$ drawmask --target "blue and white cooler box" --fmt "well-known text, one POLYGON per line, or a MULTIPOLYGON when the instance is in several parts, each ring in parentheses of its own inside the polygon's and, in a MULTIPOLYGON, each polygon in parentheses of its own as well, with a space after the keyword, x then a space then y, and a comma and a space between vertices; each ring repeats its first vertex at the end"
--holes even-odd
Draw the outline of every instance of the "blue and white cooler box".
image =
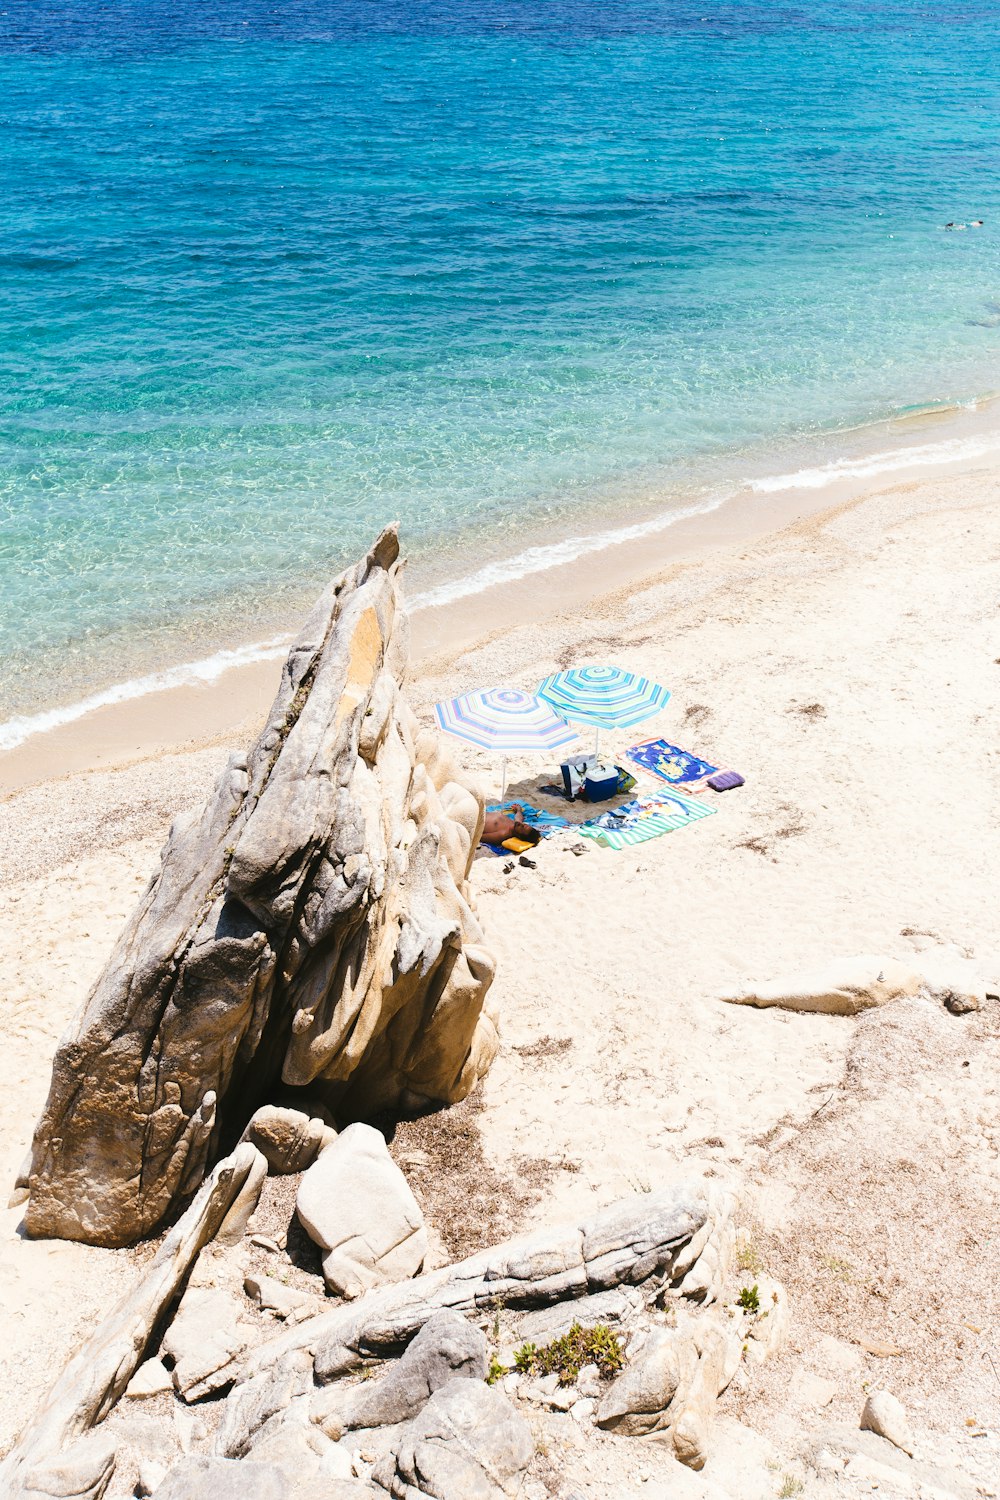
POLYGON ((594 762, 590 765, 584 779, 584 789, 588 802, 597 802, 610 799, 616 795, 619 782, 619 774, 617 766, 609 766, 594 762))
POLYGON ((608 800, 616 794, 618 786, 618 767, 604 765, 592 757, 581 756, 564 762, 560 768, 567 797, 575 798, 582 792, 590 802, 608 800))

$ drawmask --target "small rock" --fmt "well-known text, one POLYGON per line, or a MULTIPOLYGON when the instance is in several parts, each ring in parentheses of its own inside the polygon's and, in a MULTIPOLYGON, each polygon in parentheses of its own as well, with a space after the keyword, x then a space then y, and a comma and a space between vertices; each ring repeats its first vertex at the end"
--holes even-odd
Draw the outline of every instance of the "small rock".
POLYGON ((843 1461, 830 1452, 828 1448, 821 1448, 815 1455, 812 1466, 820 1473, 839 1473, 843 1467, 843 1461))
POLYGON ((348 1126, 303 1175, 296 1199, 297 1213, 309 1236, 323 1249, 323 1273, 330 1291, 351 1299, 379 1285, 407 1279, 419 1272, 427 1252, 428 1238, 421 1210, 399 1167, 392 1161, 381 1132, 361 1123, 348 1126))
POLYGON ((362 1451, 352 1451, 351 1456, 351 1462, 353 1475, 358 1478, 366 1480, 370 1478, 372 1467, 372 1462, 364 1458, 362 1451))
POLYGON ((759 1365, 780 1351, 786 1342, 790 1320, 787 1295, 782 1284, 771 1278, 760 1276, 757 1281, 760 1314, 754 1318, 747 1330, 747 1362, 752 1365, 759 1365))
POLYGON ((273 1238, 262 1234, 254 1234, 250 1236, 250 1244, 273 1253, 280 1253, 280 1247, 273 1238))
POLYGON ((865 1454, 858 1453, 852 1456, 842 1471, 844 1477, 853 1480, 860 1481, 866 1488, 878 1490, 897 1495, 911 1495, 915 1493, 914 1487, 909 1477, 898 1470, 875 1460, 865 1454))
POLYGON ((36 1466, 24 1476, 23 1487, 28 1500, 53 1500, 58 1497, 68 1500, 101 1500, 111 1480, 116 1465, 116 1443, 105 1434, 91 1431, 55 1457, 36 1466))
POLYGON ((323 1309, 322 1300, 309 1294, 286 1286, 267 1274, 250 1274, 244 1280, 244 1289, 247 1295, 264 1310, 272 1312, 276 1317, 294 1323, 323 1309))
POLYGON ((238 1357, 246 1346, 247 1340, 238 1323, 242 1307, 230 1292, 216 1288, 190 1287, 183 1297, 178 1311, 162 1342, 163 1352, 175 1362, 172 1374, 173 1385, 186 1403, 195 1402, 231 1384, 236 1375, 238 1357))
POLYGON ((329 1478, 350 1480, 358 1477, 355 1470, 354 1458, 351 1452, 340 1443, 334 1442, 329 1445, 321 1460, 320 1467, 320 1473, 329 1478))
POLYGON ((821 1408, 830 1404, 837 1393, 837 1387, 833 1382, 811 1373, 806 1373, 800 1377, 796 1387, 799 1398, 803 1405, 815 1408, 821 1408))
POLYGON ((856 1340, 859 1348, 876 1357, 883 1358, 900 1356, 905 1352, 898 1344, 861 1336, 856 1340))
POLYGON ((873 1431, 912 1457, 915 1448, 904 1406, 887 1390, 874 1390, 869 1395, 862 1414, 860 1425, 862 1429, 873 1431))
POLYGON ((569 1411, 579 1399, 579 1393, 571 1388, 544 1388, 540 1382, 525 1386, 520 1392, 520 1399, 551 1410, 569 1411))
POLYGON ((141 1500, 153 1495, 167 1473, 166 1466, 154 1460, 143 1458, 138 1465, 138 1475, 134 1493, 141 1500))
POLYGON ((311 1118, 299 1110, 268 1105, 257 1110, 246 1127, 242 1139, 248 1140, 262 1152, 272 1173, 282 1175, 302 1172, 312 1165, 322 1150, 336 1139, 336 1131, 319 1118, 311 1118))
POLYGON ((640 1356, 617 1377, 602 1398, 597 1410, 597 1423, 601 1428, 627 1436, 644 1436, 664 1427, 667 1421, 666 1413, 681 1378, 679 1342, 673 1330, 653 1328, 644 1342, 640 1356))
POLYGON ((275 1421, 267 1421, 254 1436, 249 1456, 253 1462, 271 1464, 287 1472, 293 1472, 301 1479, 313 1477, 323 1471, 334 1477, 351 1477, 349 1455, 326 1437, 319 1429, 300 1419, 296 1420, 290 1414, 275 1421))
POLYGON ((589 1397, 583 1397, 575 1402, 570 1410, 570 1415, 578 1422, 585 1425, 591 1423, 596 1409, 596 1401, 589 1397))
POLYGON ((586 1327, 604 1323, 612 1329, 620 1328, 642 1308, 642 1296, 633 1287, 616 1287, 609 1290, 536 1310, 523 1315, 518 1322, 518 1343, 533 1342, 541 1347, 566 1334, 575 1321, 586 1327))
POLYGON ((154 1492, 154 1500, 288 1500, 288 1479, 278 1467, 268 1464, 192 1455, 175 1464, 154 1492))
POLYGON ((951 1014, 960 1015, 979 1010, 986 999, 985 988, 974 965, 954 954, 930 952, 922 956, 925 990, 930 999, 943 1005, 951 1014))
POLYGON ((126 1388, 125 1395, 134 1399, 154 1397, 171 1390, 173 1385, 172 1377, 159 1358, 153 1358, 146 1361, 138 1367, 126 1388))
POLYGON ((598 1366, 594 1364, 589 1364, 581 1367, 575 1383, 580 1396, 597 1398, 601 1394, 603 1387, 598 1366))
POLYGON ((294 1399, 307 1393, 312 1387, 312 1362, 306 1353, 296 1351, 281 1360, 272 1369, 266 1369, 235 1388, 226 1400, 215 1443, 216 1452, 235 1460, 244 1457, 253 1445, 259 1432, 275 1415, 286 1410, 294 1399))
MULTIPOLYGON (((863 1366, 863 1359, 858 1347, 829 1335, 823 1335, 813 1347, 816 1362, 825 1367, 832 1367, 837 1370, 852 1374, 859 1373, 863 1366)), ((868 1347, 863 1341, 858 1340, 862 1348, 868 1347)))
POLYGON ((401 1166, 415 1168, 430 1168, 433 1163, 429 1153, 422 1149, 413 1149, 402 1154, 399 1160, 401 1166))
POLYGON ((254 1147, 254 1164, 241 1190, 229 1209, 215 1236, 215 1246, 230 1246, 238 1244, 244 1236, 258 1204, 268 1169, 266 1157, 254 1147))

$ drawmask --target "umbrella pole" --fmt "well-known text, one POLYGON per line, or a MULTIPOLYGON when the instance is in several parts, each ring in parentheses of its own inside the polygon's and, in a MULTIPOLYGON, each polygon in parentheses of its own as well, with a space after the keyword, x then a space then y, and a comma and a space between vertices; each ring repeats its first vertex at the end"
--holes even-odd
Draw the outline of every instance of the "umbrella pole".
POLYGON ((502 787, 500 804, 501 810, 505 802, 507 783, 507 760, 505 755, 502 759, 502 787))
POLYGON ((600 727, 598 726, 595 730, 595 745, 594 758, 599 764, 599 743, 600 727))

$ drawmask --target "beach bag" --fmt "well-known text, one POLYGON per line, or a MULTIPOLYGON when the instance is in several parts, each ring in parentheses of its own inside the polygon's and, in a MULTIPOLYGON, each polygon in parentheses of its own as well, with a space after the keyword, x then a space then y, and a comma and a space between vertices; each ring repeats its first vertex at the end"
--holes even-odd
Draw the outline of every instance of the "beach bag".
POLYGON ((589 769, 594 762, 591 757, 582 756, 568 760, 560 765, 566 797, 573 800, 583 792, 585 779, 589 769))
POLYGON ((636 785, 636 779, 629 771, 618 765, 614 766, 618 774, 617 792, 619 795, 628 793, 634 789, 636 785))

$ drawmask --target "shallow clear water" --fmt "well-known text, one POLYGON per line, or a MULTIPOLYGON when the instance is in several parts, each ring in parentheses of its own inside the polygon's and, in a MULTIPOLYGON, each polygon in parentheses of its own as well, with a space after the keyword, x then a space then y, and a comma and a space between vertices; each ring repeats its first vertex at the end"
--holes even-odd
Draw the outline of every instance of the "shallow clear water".
POLYGON ((753 462, 805 438, 937 400, 964 400, 1000 385, 1000 16, 993 4, 822 0, 800 5, 694 0, 546 0, 499 4, 372 0, 132 0, 132 4, 0 0, 0 659, 0 719, 184 658, 189 642, 252 640, 397 516, 420 576, 447 577, 451 560, 516 552, 521 531, 553 536, 628 522, 632 492, 680 507, 710 486, 714 465, 753 462), (977 218, 984 227, 946 233, 944 223, 977 218))

